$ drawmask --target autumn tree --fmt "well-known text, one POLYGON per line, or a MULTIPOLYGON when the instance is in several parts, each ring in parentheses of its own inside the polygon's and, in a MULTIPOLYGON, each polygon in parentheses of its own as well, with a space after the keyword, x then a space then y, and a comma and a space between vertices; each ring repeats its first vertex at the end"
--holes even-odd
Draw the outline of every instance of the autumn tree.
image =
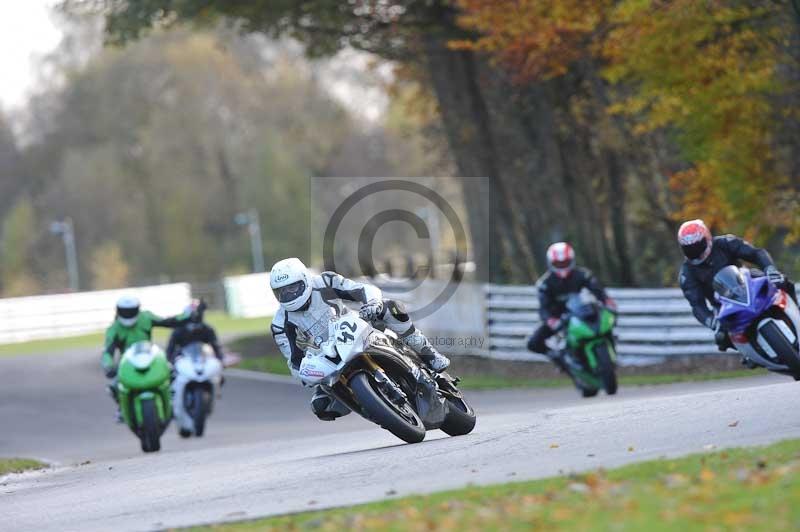
POLYGON ((437 97, 438 108, 459 175, 490 178, 491 187, 464 189, 470 226, 487 228, 491 235, 489 239, 473 239, 473 251, 482 276, 488 277, 490 271, 500 277, 532 280, 535 238, 530 230, 523 198, 528 195, 525 189, 518 190, 503 178, 505 158, 501 156, 491 129, 491 111, 478 81, 481 63, 472 52, 450 50, 447 45, 450 39, 466 37, 467 33, 456 22, 457 9, 448 1, 419 2, 410 0, 392 2, 372 1, 356 3, 313 0, 275 2, 266 0, 244 3, 210 3, 198 0, 175 2, 159 0, 144 4, 119 1, 65 0, 62 5, 71 10, 90 9, 105 13, 109 40, 115 43, 127 42, 156 27, 188 21, 203 26, 225 17, 251 32, 260 32, 272 37, 287 36, 302 42, 308 54, 317 57, 334 53, 346 47, 367 51, 386 59, 413 64, 437 97))
POLYGON ((626 118, 621 133, 634 135, 627 142, 641 142, 654 135, 676 139, 684 166, 668 165, 671 190, 678 196, 671 218, 702 217, 721 230, 745 231, 764 242, 773 230, 793 224, 787 208, 795 205, 788 175, 774 156, 777 96, 788 89, 778 72, 797 60, 790 56, 792 34, 797 32, 786 2, 759 3, 735 0, 714 2, 670 1, 575 2, 567 0, 517 2, 511 1, 459 0, 465 11, 461 23, 480 32, 480 38, 452 43, 457 47, 487 51, 512 72, 518 83, 531 83, 586 71, 587 65, 599 65, 603 77, 615 85, 610 98, 598 98, 611 114, 626 118))
POLYGON ((613 110, 635 118, 637 133, 671 128, 689 167, 672 175, 671 184, 681 197, 680 208, 674 213, 677 218, 704 217, 716 227, 745 233, 763 243, 775 229, 788 227, 796 216, 787 208, 791 203, 790 179, 800 178, 784 173, 776 159, 774 137, 781 112, 796 112, 776 108, 776 96, 790 88, 780 79, 779 71, 792 61, 785 47, 794 28, 789 6, 782 2, 752 2, 742 1, 694 2, 690 0, 676 0, 671 2, 620 1, 611 15, 613 27, 601 44, 603 56, 609 61, 607 76, 611 81, 635 87, 631 94, 624 94, 613 110))

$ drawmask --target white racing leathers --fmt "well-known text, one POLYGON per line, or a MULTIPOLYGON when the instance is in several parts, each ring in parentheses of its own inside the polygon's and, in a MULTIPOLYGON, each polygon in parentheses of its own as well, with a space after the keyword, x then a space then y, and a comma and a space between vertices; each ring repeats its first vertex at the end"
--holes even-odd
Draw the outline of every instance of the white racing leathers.
MULTIPOLYGON (((372 285, 356 282, 333 272, 325 272, 311 277, 312 292, 308 304, 298 311, 287 311, 281 307, 274 318, 271 326, 272 336, 286 358, 293 377, 300 378, 299 367, 307 348, 318 346, 328 338, 328 324, 332 317, 339 316, 344 310, 343 300, 364 304, 370 301, 382 301, 382 294, 380 289, 372 285)), ((441 357, 432 347, 425 336, 415 328, 402 303, 384 299, 382 311, 372 325, 381 325, 392 331, 407 345, 421 355, 423 359, 429 359, 435 355, 441 357)), ((349 413, 349 409, 317 388, 311 402, 312 411, 321 419, 330 420, 349 413)))

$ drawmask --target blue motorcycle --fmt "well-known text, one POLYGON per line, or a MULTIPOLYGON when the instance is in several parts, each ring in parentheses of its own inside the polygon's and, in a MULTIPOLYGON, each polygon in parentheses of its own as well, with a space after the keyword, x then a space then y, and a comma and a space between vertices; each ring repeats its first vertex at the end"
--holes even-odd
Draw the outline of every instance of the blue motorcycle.
POLYGON ((800 380, 800 347, 798 343, 798 333, 800 329, 800 311, 797 305, 785 290, 778 288, 765 277, 752 272, 748 269, 728 266, 717 273, 713 281, 713 286, 721 306, 717 315, 723 329, 727 331, 732 343, 739 352, 753 363, 774 372, 791 376, 796 380, 800 380))

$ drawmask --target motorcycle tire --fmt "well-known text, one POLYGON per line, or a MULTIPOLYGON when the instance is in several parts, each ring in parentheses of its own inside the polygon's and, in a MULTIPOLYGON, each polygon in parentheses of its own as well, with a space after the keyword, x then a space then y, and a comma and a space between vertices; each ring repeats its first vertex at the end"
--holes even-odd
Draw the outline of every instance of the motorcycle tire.
POLYGON ((357 401, 370 419, 399 438, 408 443, 419 443, 424 439, 426 432, 424 425, 416 413, 410 406, 408 407, 410 420, 398 413, 394 405, 389 404, 389 399, 384 397, 382 393, 378 390, 371 374, 361 372, 350 378, 349 385, 357 401))
POLYGON ((614 363, 612 362, 607 343, 599 343, 595 350, 595 354, 597 361, 597 368, 598 374, 603 384, 604 389, 608 395, 615 395, 618 389, 618 385, 614 363))
POLYGON ((140 439, 142 451, 147 453, 160 451, 160 423, 154 399, 142 400, 141 406, 142 412, 142 422, 140 439))
POLYGON ((462 398, 455 399, 447 398, 448 408, 448 412, 443 423, 440 427, 442 431, 451 436, 457 436, 469 434, 474 428, 476 424, 476 416, 474 411, 470 405, 462 398))
POLYGON ((208 407, 210 399, 208 392, 197 388, 190 391, 193 396, 191 400, 191 415, 194 426, 194 434, 198 437, 203 437, 208 411, 208 407))
POLYGON ((777 355, 781 363, 785 364, 795 375, 800 375, 800 360, 797 353, 794 348, 789 342, 774 322, 769 322, 759 329, 759 332, 772 348, 777 355))

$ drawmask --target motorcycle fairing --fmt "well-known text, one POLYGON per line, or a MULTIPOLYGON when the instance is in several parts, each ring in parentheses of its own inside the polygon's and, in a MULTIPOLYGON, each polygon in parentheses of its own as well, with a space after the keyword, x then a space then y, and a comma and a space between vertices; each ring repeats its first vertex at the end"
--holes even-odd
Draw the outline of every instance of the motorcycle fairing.
POLYGON ((766 311, 772 305, 778 290, 769 281, 766 277, 752 277, 750 270, 742 269, 741 277, 747 297, 739 300, 718 295, 721 305, 718 317, 726 327, 729 332, 735 334, 744 333, 752 323, 766 311))
POLYGON ((405 381, 407 394, 414 404, 417 412, 427 429, 437 428, 444 420, 447 414, 446 400, 439 394, 436 382, 420 367, 422 363, 418 357, 385 333, 373 328, 366 322, 355 316, 345 315, 331 321, 329 339, 317 349, 309 349, 300 364, 299 373, 301 379, 309 385, 320 384, 354 411, 361 411, 337 382, 356 358, 366 355, 387 372, 413 376, 414 382, 405 381))
POLYGON ((220 384, 223 367, 219 360, 214 356, 209 354, 207 349, 200 342, 195 342, 184 347, 175 361, 175 379, 172 384, 173 396, 173 409, 176 420, 181 428, 194 431, 194 421, 185 406, 185 397, 188 386, 200 386, 205 387, 212 393, 220 384))
POLYGON ((717 295, 721 305, 718 317, 725 328, 729 331, 732 343, 737 350, 753 362, 769 370, 782 373, 790 373, 790 368, 780 360, 760 332, 768 323, 774 323, 795 348, 798 349, 798 331, 800 331, 800 310, 792 299, 785 291, 777 288, 764 277, 753 277, 750 271, 744 268, 737 272, 749 297, 738 300, 717 295), (789 323, 780 317, 785 315, 789 323))

